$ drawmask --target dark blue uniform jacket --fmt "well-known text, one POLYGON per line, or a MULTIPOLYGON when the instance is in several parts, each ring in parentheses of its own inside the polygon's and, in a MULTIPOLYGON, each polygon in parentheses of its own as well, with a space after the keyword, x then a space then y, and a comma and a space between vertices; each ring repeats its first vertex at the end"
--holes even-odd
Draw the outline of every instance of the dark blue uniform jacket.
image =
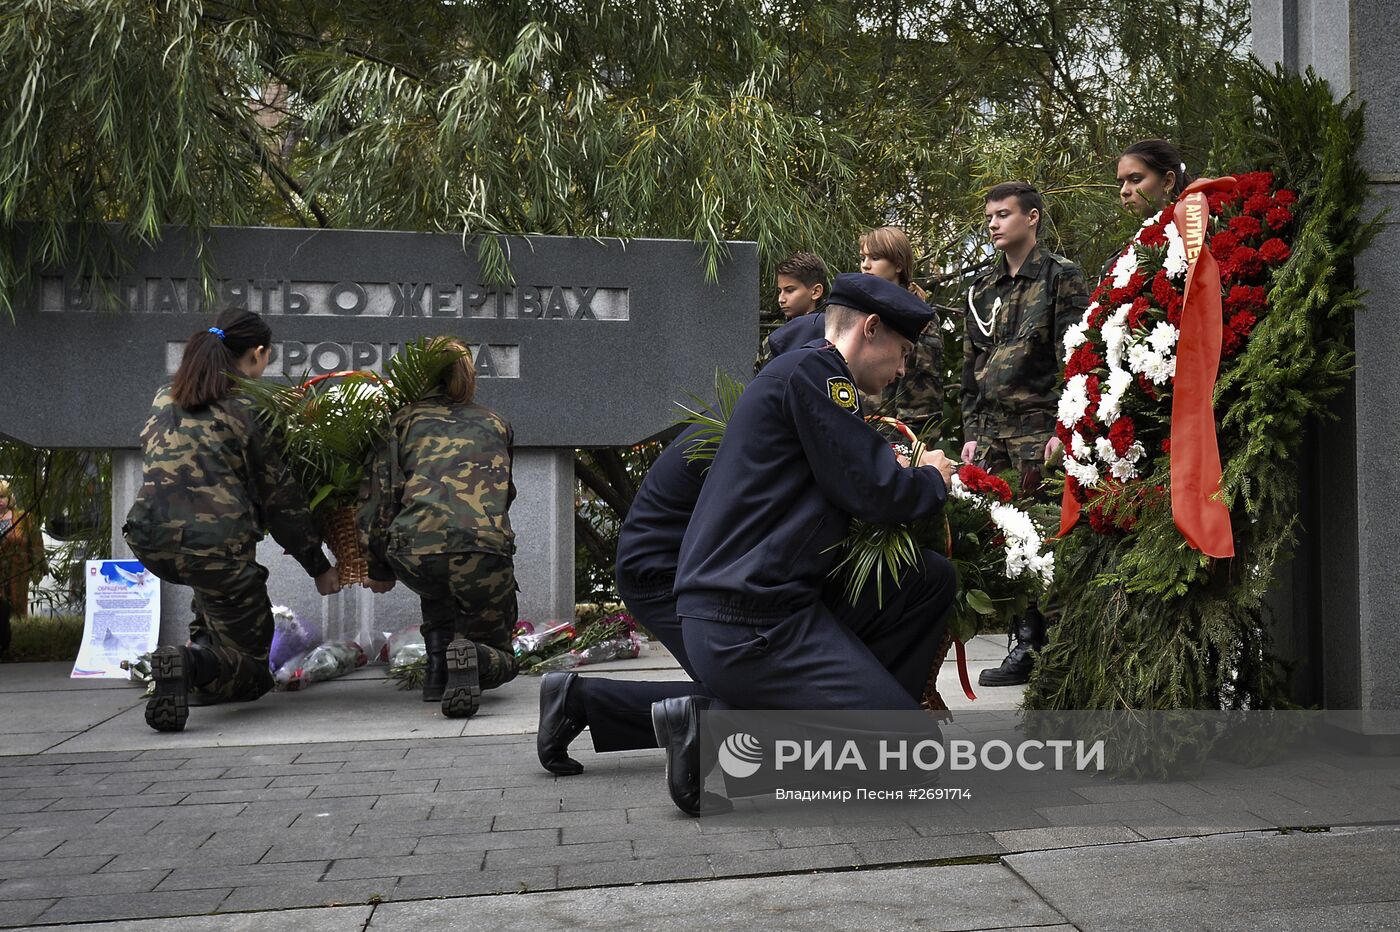
POLYGON ((722 444, 707 475, 681 547, 675 588, 680 616, 756 625, 788 616, 820 599, 822 588, 841 556, 835 547, 846 535, 851 516, 874 524, 892 526, 937 514, 946 497, 945 484, 935 468, 901 468, 886 441, 862 420, 851 372, 839 352, 823 340, 774 359, 744 391, 729 421, 722 444))
POLYGON ((820 311, 801 316, 785 323, 770 334, 768 338, 769 349, 775 358, 790 351, 801 347, 815 340, 824 340, 825 316, 824 312, 820 311))
POLYGON ((669 589, 676 571, 679 548, 704 481, 704 470, 709 464, 708 459, 688 463, 685 454, 699 427, 691 426, 675 439, 651 466, 630 507, 619 533, 617 551, 616 574, 620 587, 634 591, 664 586, 669 589))

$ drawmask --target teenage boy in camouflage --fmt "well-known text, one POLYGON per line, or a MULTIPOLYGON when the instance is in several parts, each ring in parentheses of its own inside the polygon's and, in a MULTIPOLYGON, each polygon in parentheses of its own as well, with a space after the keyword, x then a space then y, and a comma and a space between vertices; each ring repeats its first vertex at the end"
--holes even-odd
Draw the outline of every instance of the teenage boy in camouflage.
MULTIPOLYGON (((992 471, 1016 470, 1027 493, 1040 490, 1043 465, 1061 445, 1054 432, 1066 329, 1081 320, 1089 300, 1084 277, 1077 264, 1040 246, 1037 235, 1046 210, 1040 193, 1026 182, 1005 182, 987 193, 985 215, 992 244, 1000 253, 993 265, 975 279, 968 294, 962 379, 963 463, 977 462, 992 471)), ((1013 621, 1013 646, 999 668, 983 671, 978 680, 982 686, 1012 686, 1026 683, 1033 664, 1032 652, 1045 646, 1046 620, 1039 606, 1031 606, 1025 615, 1013 621)))

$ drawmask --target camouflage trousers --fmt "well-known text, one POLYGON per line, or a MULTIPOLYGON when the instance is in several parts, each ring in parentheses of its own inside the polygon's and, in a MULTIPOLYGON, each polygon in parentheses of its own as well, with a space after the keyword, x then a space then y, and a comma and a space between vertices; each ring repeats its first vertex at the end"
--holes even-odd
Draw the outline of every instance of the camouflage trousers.
POLYGON ((488 689, 498 687, 514 678, 519 671, 510 640, 517 618, 516 584, 512 558, 494 554, 469 552, 432 554, 388 554, 396 577, 420 597, 423 620, 421 629, 426 638, 430 631, 447 631, 473 641, 477 648, 481 688, 488 689))
POLYGON ((218 666, 212 679, 193 689, 195 701, 207 703, 254 700, 272 689, 275 683, 269 668, 269 651, 275 629, 266 584, 269 571, 252 560, 220 558, 161 551, 147 551, 133 545, 136 556, 149 571, 166 582, 190 587, 194 592, 192 607, 195 616, 190 625, 190 642, 201 650, 201 660, 212 659, 218 666))
POLYGON ((976 455, 980 464, 990 472, 999 473, 1011 469, 1017 470, 1021 483, 1021 490, 1030 495, 1041 497, 1042 488, 1045 446, 1049 439, 1048 435, 1033 435, 1007 438, 977 437, 976 455))

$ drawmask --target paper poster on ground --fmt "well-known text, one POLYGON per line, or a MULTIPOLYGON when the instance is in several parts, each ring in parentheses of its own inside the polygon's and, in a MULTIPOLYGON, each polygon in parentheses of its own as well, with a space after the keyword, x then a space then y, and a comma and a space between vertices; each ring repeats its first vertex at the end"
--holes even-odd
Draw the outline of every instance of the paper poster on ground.
POLYGON ((133 660, 157 646, 160 615, 160 581, 136 560, 97 560, 86 563, 86 601, 83 640, 71 676, 75 678, 104 678, 127 679, 129 674, 119 666, 123 660, 133 660))

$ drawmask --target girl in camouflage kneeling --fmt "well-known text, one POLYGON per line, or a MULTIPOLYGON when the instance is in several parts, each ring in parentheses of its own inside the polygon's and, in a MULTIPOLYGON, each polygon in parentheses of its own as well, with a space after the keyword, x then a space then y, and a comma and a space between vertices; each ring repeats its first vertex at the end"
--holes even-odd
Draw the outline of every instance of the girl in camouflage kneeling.
POLYGON ((513 568, 514 537, 507 512, 516 492, 512 480, 513 433, 509 424, 493 411, 473 403, 477 375, 468 348, 456 338, 443 337, 434 342, 456 356, 437 389, 423 400, 399 409, 371 457, 358 511, 369 558, 369 589, 387 592, 398 578, 420 597, 427 654, 423 701, 440 701, 444 716, 465 718, 477 712, 481 692, 509 682, 518 671, 510 640, 517 616, 516 585, 513 568))
POLYGON ((235 377, 260 378, 270 359, 271 330, 257 313, 227 308, 210 327, 190 337, 172 382, 158 390, 141 436, 144 453, 143 482, 123 529, 125 539, 145 568, 167 582, 192 587, 194 594, 189 646, 157 648, 151 659, 155 691, 145 710, 147 724, 159 731, 182 731, 188 716, 188 694, 192 689, 205 703, 255 700, 275 685, 267 661, 275 627, 266 586, 267 570, 255 561, 255 547, 265 530, 313 576, 322 596, 340 590, 338 574, 325 557, 302 488, 284 467, 278 448, 255 418, 248 400, 235 393, 235 377))

